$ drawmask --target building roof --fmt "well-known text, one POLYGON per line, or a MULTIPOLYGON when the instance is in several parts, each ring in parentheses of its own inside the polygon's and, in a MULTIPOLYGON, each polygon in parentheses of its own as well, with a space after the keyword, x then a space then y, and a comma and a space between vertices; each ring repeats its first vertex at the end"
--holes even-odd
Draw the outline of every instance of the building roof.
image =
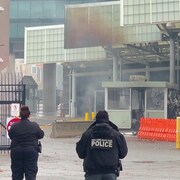
POLYGON ((26 87, 29 86, 34 86, 35 89, 36 87, 37 89, 38 85, 35 80, 34 80, 32 76, 25 76, 23 77, 21 83, 22 81, 24 85, 25 83, 26 87))

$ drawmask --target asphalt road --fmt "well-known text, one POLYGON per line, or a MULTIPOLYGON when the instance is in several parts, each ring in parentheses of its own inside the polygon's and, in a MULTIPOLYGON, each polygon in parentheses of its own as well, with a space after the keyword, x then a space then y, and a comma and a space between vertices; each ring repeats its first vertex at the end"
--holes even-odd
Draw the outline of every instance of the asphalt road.
MULTIPOLYGON (((126 134, 125 136, 128 144, 129 152, 126 158, 122 160, 123 166, 123 170, 118 180, 180 180, 180 150, 175 149, 175 143, 171 142, 156 142, 144 140, 140 140, 135 136, 130 135, 126 134)), ((84 175, 82 165, 82 160, 79 159, 76 154, 75 149, 76 142, 79 140, 79 137, 70 138, 54 139, 50 138, 51 128, 51 124, 47 125, 41 125, 45 132, 45 137, 42 141, 43 146, 43 150, 42 154, 40 154, 38 163, 39 167, 38 175, 37 176, 37 180, 84 180, 84 175)), ((10 180, 11 178, 10 161, 9 154, 5 153, 5 154, 0 153, 0 180, 10 180)))

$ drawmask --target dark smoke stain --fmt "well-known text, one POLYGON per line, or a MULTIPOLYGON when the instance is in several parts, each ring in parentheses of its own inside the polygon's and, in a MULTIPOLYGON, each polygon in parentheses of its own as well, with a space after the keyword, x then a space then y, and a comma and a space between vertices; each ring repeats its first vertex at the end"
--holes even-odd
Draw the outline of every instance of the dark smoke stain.
POLYGON ((72 48, 89 47, 98 46, 113 45, 122 44, 123 40, 123 36, 120 36, 120 26, 116 25, 115 26, 117 28, 114 28, 114 25, 112 27, 112 22, 116 21, 114 20, 112 14, 112 10, 109 6, 108 11, 108 13, 103 11, 101 7, 90 7, 92 8, 84 7, 80 7, 78 8, 67 8, 66 12, 65 39, 65 48, 72 48))

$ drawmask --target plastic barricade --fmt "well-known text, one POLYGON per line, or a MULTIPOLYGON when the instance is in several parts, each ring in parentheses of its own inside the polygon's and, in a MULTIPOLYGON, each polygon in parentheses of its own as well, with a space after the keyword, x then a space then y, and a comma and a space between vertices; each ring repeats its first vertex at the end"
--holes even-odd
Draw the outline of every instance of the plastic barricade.
POLYGON ((144 139, 154 140, 165 141, 171 141, 175 142, 176 140, 176 120, 174 119, 170 119, 152 118, 141 118, 140 121, 140 127, 137 136, 139 137, 137 138, 144 139))

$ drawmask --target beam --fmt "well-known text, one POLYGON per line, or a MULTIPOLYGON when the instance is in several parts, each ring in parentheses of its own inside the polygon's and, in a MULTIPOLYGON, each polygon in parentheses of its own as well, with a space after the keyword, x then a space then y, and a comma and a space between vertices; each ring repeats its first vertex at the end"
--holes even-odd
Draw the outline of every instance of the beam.
MULTIPOLYGON (((145 52, 148 52, 151 53, 152 55, 158 55, 158 56, 166 57, 167 58, 167 56, 164 56, 163 54, 159 53, 159 52, 155 51, 152 50, 152 48, 150 50, 148 48, 144 48, 143 46, 139 47, 135 45, 131 45, 131 44, 129 44, 127 45, 128 47, 133 48, 138 50, 141 50, 145 52)), ((158 46, 158 47, 160 47, 158 46)), ((150 43, 151 44, 151 43, 150 43)), ((151 46, 152 47, 152 46, 151 46)))

